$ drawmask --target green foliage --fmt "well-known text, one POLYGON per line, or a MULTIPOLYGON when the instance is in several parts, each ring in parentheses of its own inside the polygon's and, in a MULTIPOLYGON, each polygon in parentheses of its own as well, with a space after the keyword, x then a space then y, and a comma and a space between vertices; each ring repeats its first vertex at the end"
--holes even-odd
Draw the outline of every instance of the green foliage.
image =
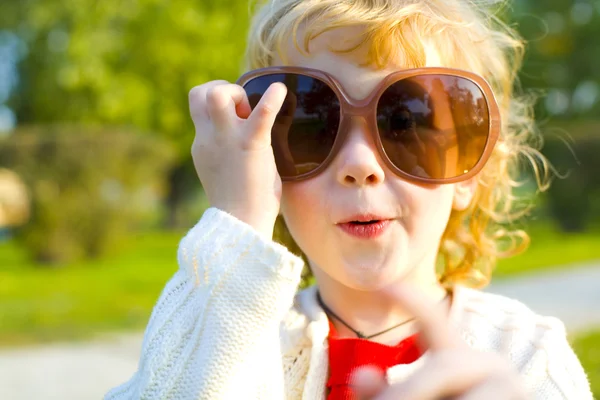
POLYGON ((71 1, 51 0, 25 0, 3 3, 0 7, 0 26, 14 31, 24 42, 28 49, 28 55, 20 65, 21 85, 11 103, 21 123, 86 122, 115 125, 127 125, 168 138, 177 144, 179 156, 187 159, 194 135, 188 110, 187 95, 192 87, 214 79, 234 80, 239 76, 249 18, 248 2, 240 0, 201 1, 191 0, 127 0, 118 2, 90 0, 71 1))
POLYGON ((547 195, 548 210, 564 231, 584 231, 592 220, 600 220, 600 210, 594 207, 600 200, 600 156, 600 136, 596 135, 600 128, 600 123, 587 123, 583 122, 548 126, 546 133, 546 142, 543 151, 561 176, 554 180, 547 195))
POLYGON ((21 0, 0 2, 0 30, 6 29, 18 35, 27 54, 18 66, 20 84, 7 104, 15 111, 19 124, 72 123, 130 126, 168 140, 175 145, 177 160, 169 174, 166 201, 169 208, 164 224, 174 226, 181 222, 180 209, 189 206, 200 188, 190 156, 194 132, 188 109, 188 92, 193 87, 215 79, 236 80, 241 73, 241 66, 250 16, 248 0, 135 0, 111 1, 83 0, 73 1, 51 0, 21 0))
POLYGON ((513 0, 514 9, 513 18, 519 31, 527 41, 524 66, 519 78, 525 88, 540 90, 550 95, 538 104, 536 115, 544 119, 549 114, 546 106, 549 102, 557 105, 553 118, 565 120, 573 120, 583 118, 597 118, 600 112, 600 103, 598 99, 600 84, 600 70, 596 67, 600 62, 600 41, 594 39, 600 36, 600 5, 597 1, 549 0, 513 0))
POLYGON ((154 211, 152 200, 157 200, 166 171, 173 159, 174 151, 164 140, 152 139, 147 135, 134 134, 129 131, 58 126, 23 128, 0 142, 0 164, 17 172, 24 180, 32 192, 32 219, 18 231, 18 238, 38 262, 49 264, 63 263, 85 257, 96 257, 115 247, 123 233, 154 211))

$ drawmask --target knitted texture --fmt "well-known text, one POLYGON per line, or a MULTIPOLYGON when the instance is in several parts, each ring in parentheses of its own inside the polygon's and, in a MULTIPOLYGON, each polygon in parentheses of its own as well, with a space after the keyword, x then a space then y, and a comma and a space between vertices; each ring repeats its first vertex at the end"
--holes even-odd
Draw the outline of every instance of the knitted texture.
MULTIPOLYGON (((222 211, 210 208, 181 241, 178 251, 179 269, 167 284, 154 308, 145 333, 137 372, 126 382, 107 393, 105 400, 138 399, 153 400, 242 399, 295 399, 311 400, 324 399, 328 372, 327 339, 329 328, 327 317, 316 301, 316 287, 311 287, 296 294, 303 265, 302 260, 289 252, 285 247, 264 239, 249 226, 222 211)), ((531 399, 591 400, 592 396, 585 373, 567 341, 563 324, 558 319, 538 316, 518 301, 458 286, 455 291, 449 319, 470 346, 481 351, 493 351, 505 355, 520 373, 531 399)), ((388 381, 401 382, 421 367, 430 355, 426 353, 413 364, 394 366, 388 370, 388 381)))

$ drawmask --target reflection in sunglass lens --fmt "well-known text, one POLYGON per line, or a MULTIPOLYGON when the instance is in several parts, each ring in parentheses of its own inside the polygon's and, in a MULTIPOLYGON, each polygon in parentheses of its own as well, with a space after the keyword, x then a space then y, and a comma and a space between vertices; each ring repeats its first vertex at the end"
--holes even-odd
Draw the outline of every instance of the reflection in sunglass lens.
POLYGON ((287 73, 260 76, 251 80, 244 85, 252 110, 256 105, 262 96, 271 84, 277 82, 284 83, 288 90, 287 96, 274 124, 272 131, 272 145, 279 174, 283 177, 293 177, 310 172, 322 164, 331 151, 338 130, 340 119, 340 104, 335 92, 325 83, 318 79, 298 74, 287 73))
POLYGON ((402 80, 393 84, 382 94, 377 107, 377 122, 382 145, 387 156, 396 167, 412 176, 437 179, 452 178, 462 175, 474 167, 483 154, 489 133, 489 114, 488 105, 484 94, 476 84, 468 79, 449 75, 421 75, 402 80))

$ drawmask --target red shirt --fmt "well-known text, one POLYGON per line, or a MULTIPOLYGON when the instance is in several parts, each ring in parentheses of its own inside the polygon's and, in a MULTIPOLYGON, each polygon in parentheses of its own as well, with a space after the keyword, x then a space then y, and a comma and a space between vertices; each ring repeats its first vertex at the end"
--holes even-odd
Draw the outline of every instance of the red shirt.
POLYGON ((394 346, 390 346, 358 338, 339 338, 337 332, 330 321, 330 332, 328 337, 329 349, 329 378, 327 383, 328 395, 328 400, 354 400, 355 398, 349 385, 352 373, 358 367, 369 365, 377 367, 384 373, 392 366, 399 364, 408 364, 417 360, 422 355, 417 343, 417 334, 410 336, 394 346))

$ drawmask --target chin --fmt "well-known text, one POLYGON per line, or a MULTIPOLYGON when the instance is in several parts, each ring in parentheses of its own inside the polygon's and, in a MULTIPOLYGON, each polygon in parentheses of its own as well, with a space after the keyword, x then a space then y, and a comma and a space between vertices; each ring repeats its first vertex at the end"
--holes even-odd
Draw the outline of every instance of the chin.
POLYGON ((344 285, 356 290, 367 291, 375 291, 383 289, 391 283, 398 280, 402 275, 396 264, 396 268, 391 265, 372 266, 362 265, 347 265, 345 269, 345 278, 342 282, 344 285))

